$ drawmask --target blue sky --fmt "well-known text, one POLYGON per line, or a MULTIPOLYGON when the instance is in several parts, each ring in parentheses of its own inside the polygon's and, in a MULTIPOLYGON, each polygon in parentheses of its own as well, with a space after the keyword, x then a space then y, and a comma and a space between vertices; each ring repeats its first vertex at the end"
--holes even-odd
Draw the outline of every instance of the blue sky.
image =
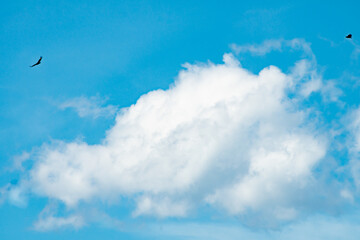
POLYGON ((3 2, 0 11, 0 50, 1 54, 0 93, 0 239, 210 239, 355 239, 360 233, 359 205, 360 165, 360 94, 358 3, 354 1, 335 1, 325 4, 320 1, 157 1, 10 1, 3 2), (28 68, 39 59, 43 55, 42 64, 33 68, 28 68), (348 33, 353 33, 353 39, 344 39, 348 33))

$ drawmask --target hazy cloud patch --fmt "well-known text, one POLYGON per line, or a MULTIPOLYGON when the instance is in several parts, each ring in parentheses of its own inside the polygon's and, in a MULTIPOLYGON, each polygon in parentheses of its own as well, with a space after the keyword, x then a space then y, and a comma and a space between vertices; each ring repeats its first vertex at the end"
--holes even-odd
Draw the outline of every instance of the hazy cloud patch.
POLYGON ((102 117, 110 117, 114 116, 117 112, 118 111, 118 107, 113 105, 105 105, 107 99, 103 99, 98 96, 93 96, 89 98, 88 97, 80 96, 82 97, 78 97, 70 99, 64 102, 59 105, 59 108, 63 110, 68 109, 72 109, 77 112, 77 114, 81 117, 91 117, 95 119, 102 117))

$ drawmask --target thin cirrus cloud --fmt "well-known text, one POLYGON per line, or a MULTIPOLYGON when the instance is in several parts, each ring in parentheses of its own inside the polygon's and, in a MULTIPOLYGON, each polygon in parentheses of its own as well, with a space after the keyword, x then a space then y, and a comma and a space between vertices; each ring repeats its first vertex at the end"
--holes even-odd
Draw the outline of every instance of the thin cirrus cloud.
POLYGON ((72 109, 81 117, 90 117, 96 119, 102 117, 111 117, 115 115, 118 110, 118 107, 113 105, 105 105, 107 99, 103 99, 98 96, 93 96, 89 98, 82 96, 80 97, 76 97, 68 100, 64 102, 59 105, 59 108, 63 110, 68 109, 72 109))
POLYGON ((42 232, 55 230, 57 229, 69 227, 74 228, 79 228, 84 226, 85 225, 82 216, 72 215, 71 216, 65 217, 57 217, 49 216, 45 218, 42 218, 35 222, 33 228, 37 231, 42 231, 42 232))
MULTIPOLYGON (((325 178, 316 169, 326 158, 328 143, 326 133, 316 130, 316 121, 310 117, 312 109, 303 108, 301 102, 315 92, 324 95, 333 93, 320 91, 324 82, 317 70, 316 60, 308 43, 299 39, 289 41, 279 40, 280 47, 274 43, 248 48, 257 54, 279 49, 284 46, 305 52, 304 58, 295 63, 287 74, 274 66, 266 67, 256 75, 243 68, 233 54, 224 54, 224 64, 186 64, 173 85, 168 90, 155 90, 141 96, 135 104, 118 112, 114 126, 108 130, 105 138, 98 144, 91 145, 81 141, 67 143, 59 141, 43 146, 31 156, 34 162, 33 167, 25 172, 20 185, 12 191, 28 192, 64 203, 70 209, 76 210, 78 205, 84 202, 90 204, 95 200, 111 201, 123 196, 131 199, 136 203, 132 216, 148 215, 162 218, 173 217, 185 217, 200 206, 208 205, 230 215, 240 216, 243 221, 253 226, 273 227, 280 223, 294 220, 317 211, 324 212, 348 201, 350 193, 346 195, 339 185, 323 182, 325 178), (305 87, 313 81, 317 82, 314 87, 305 87)), ((76 219, 66 218, 56 221, 50 215, 48 222, 55 222, 50 226, 71 225, 76 219)), ((39 229, 52 229, 42 221, 39 229)))
MULTIPOLYGON (((360 188, 360 107, 356 109, 355 109, 348 114, 347 119, 348 126, 348 130, 351 134, 351 138, 349 142, 350 147, 349 147, 351 159, 350 160, 350 170, 357 189, 359 190, 360 188)), ((352 197, 352 195, 349 196, 352 197)))
POLYGON ((287 49, 291 49, 300 50, 308 57, 312 60, 314 60, 315 56, 311 49, 310 44, 303 39, 300 39, 296 38, 291 40, 279 39, 274 39, 266 40, 260 44, 253 44, 243 45, 231 44, 230 47, 236 54, 244 53, 248 52, 256 56, 262 56, 273 51, 282 51, 287 49))
POLYGON ((357 223, 359 220, 358 214, 353 214, 351 215, 347 215, 346 218, 340 217, 337 218, 325 216, 313 216, 302 221, 290 224, 284 229, 272 231, 258 231, 240 226, 236 223, 232 222, 226 224, 220 223, 175 223, 177 224, 171 223, 162 224, 161 226, 153 224, 146 233, 150 235, 157 239, 174 239, 172 238, 201 240, 205 239, 218 240, 238 240, 240 235, 242 239, 248 239, 265 240, 274 239, 278 240, 319 239, 335 240, 340 239, 357 240, 360 233, 360 229, 357 223))
POLYGON ((33 228, 34 230, 41 231, 46 232, 44 231, 49 231, 61 228, 71 227, 74 228, 79 228, 84 226, 85 222, 82 216, 74 214, 66 217, 60 217, 54 216, 56 213, 56 206, 54 203, 50 203, 45 207, 39 215, 39 219, 34 223, 33 228))

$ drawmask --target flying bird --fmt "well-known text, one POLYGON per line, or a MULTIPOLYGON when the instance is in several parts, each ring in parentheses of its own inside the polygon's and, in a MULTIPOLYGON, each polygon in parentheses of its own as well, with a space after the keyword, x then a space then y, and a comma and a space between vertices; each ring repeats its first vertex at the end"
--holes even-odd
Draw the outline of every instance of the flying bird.
POLYGON ((345 38, 347 38, 351 39, 352 38, 352 34, 348 34, 345 38))
POLYGON ((40 56, 40 58, 36 63, 29 67, 33 67, 40 64, 42 59, 42 56, 40 56))

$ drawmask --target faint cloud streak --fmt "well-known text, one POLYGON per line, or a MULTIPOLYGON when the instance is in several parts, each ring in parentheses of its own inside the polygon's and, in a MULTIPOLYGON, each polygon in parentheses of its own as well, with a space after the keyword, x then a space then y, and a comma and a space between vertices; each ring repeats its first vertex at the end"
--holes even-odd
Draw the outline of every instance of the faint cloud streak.
POLYGON ((78 115, 83 118, 84 117, 91 117, 95 119, 102 117, 108 118, 113 116, 117 113, 118 109, 118 107, 113 105, 105 105, 107 99, 103 99, 98 96, 93 96, 89 98, 82 96, 70 99, 66 101, 59 105, 59 108, 63 110, 68 109, 72 109, 77 112, 78 115))

